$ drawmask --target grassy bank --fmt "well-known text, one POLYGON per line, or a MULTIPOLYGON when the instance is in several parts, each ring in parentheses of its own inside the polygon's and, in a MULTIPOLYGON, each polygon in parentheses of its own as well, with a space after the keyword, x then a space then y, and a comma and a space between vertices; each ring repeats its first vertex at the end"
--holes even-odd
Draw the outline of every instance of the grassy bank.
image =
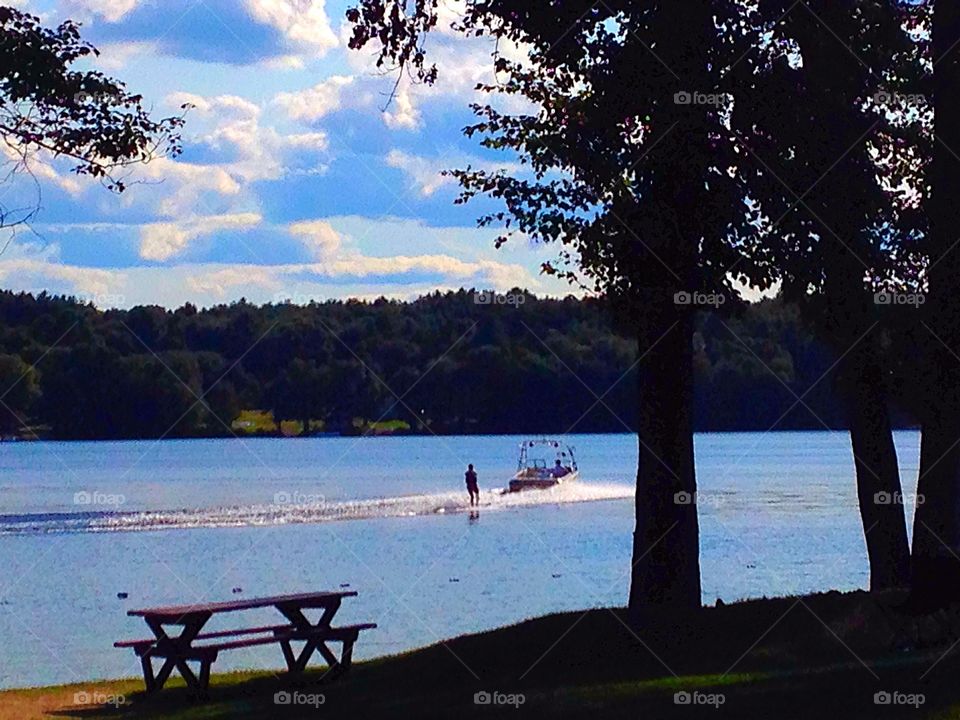
POLYGON ((219 675, 213 679, 210 700, 196 701, 178 684, 151 699, 140 695, 140 682, 127 680, 0 693, 0 718, 73 717, 166 718, 238 718, 317 717, 320 713, 362 718, 425 717, 485 718, 506 717, 569 718, 688 718, 693 716, 751 718, 960 718, 960 646, 950 649, 960 636, 960 610, 919 618, 900 611, 898 595, 834 594, 747 602, 690 613, 663 612, 647 617, 632 631, 620 609, 551 615, 478 635, 466 636, 403 655, 357 664, 349 676, 327 683, 316 671, 294 686, 270 672, 219 675), (276 692, 298 692, 299 706, 274 704, 276 692), (106 700, 122 695, 120 706, 75 705, 78 699, 106 700), (475 704, 475 694, 494 692, 501 705, 475 704), (888 693, 892 704, 875 704, 876 693, 888 693), (676 704, 676 693, 686 693, 694 705, 676 704))

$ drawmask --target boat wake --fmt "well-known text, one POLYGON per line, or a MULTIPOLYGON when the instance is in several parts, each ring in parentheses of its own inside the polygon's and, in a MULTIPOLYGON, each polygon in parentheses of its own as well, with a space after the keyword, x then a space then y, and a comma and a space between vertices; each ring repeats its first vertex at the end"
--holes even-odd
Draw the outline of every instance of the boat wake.
POLYGON ((129 511, 0 515, 0 535, 25 534, 110 532, 283 525, 383 518, 425 516, 464 513, 473 510, 490 511, 558 504, 566 504, 629 498, 634 492, 629 485, 573 483, 543 490, 501 494, 496 488, 482 493, 480 508, 471 508, 463 492, 438 493, 395 497, 296 504, 278 504, 162 511, 129 511))

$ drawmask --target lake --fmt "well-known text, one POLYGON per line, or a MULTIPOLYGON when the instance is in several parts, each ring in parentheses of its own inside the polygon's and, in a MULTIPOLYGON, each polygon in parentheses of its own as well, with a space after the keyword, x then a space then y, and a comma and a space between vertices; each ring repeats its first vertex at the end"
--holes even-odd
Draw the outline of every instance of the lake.
MULTIPOLYGON (((131 608, 346 587, 360 594, 344 601, 337 622, 377 621, 379 629, 363 634, 354 652, 357 659, 393 653, 549 612, 625 604, 633 523, 632 493, 637 459, 636 438, 625 435, 568 435, 580 462, 581 482, 552 490, 501 497, 498 493, 515 469, 519 436, 272 439, 0 444, 0 688, 140 675, 134 652, 113 649, 115 639, 145 637, 145 624, 125 614, 131 608), (478 467, 483 504, 477 517, 468 514, 462 476, 468 462, 478 467)), ((846 432, 700 434, 696 439, 704 602, 867 586, 866 548, 857 510, 852 454, 846 432)), ((282 666, 278 648, 263 647, 225 654, 215 669, 282 666)), ((895 434, 906 494, 915 490, 920 433, 904 430, 895 434)), ((278 620, 265 609, 264 625, 278 620)))

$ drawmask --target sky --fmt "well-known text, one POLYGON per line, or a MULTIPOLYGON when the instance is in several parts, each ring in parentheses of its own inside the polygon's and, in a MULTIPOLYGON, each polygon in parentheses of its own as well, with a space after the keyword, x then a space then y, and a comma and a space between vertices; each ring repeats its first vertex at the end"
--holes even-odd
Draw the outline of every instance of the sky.
MULTIPOLYGON (((39 158, 34 171, 41 188, 41 211, 28 228, 20 228, 0 258, 0 288, 72 294, 103 307, 210 305, 235 301, 300 303, 345 297, 411 299, 431 291, 474 287, 504 291, 519 285, 539 294, 563 295, 572 289, 561 281, 540 275, 539 266, 556 252, 518 237, 499 250, 493 246, 498 229, 477 229, 475 218, 496 207, 490 199, 456 206, 457 185, 439 171, 459 167, 512 167, 512 158, 487 152, 460 132, 471 121, 476 82, 492 81, 489 40, 457 37, 442 21, 429 46, 441 73, 434 87, 404 83, 392 103, 386 103, 395 79, 376 70, 372 51, 348 50, 349 29, 344 16, 350 0, 21 0, 15 4, 53 25, 67 18, 82 22, 82 34, 102 53, 90 64, 127 84, 158 117, 175 114, 189 102, 182 156, 158 159, 136 170, 125 193, 110 193, 97 182, 70 174, 70 164, 39 158)), ((24 177, 0 190, 7 198, 31 197, 36 188, 24 177)), ((456 12, 455 0, 447 0, 446 17, 456 12)))

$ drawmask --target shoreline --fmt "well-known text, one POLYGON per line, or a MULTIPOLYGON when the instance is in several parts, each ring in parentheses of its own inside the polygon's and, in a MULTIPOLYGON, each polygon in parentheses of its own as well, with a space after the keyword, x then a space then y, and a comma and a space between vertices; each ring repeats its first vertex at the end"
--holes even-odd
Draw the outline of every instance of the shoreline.
MULTIPOLYGON (((219 440, 237 441, 260 440, 290 440, 379 438, 482 438, 505 437, 537 437, 561 434, 549 431, 535 432, 499 432, 477 433, 441 432, 417 432, 413 430, 400 432, 345 433, 318 433, 306 435, 286 435, 282 433, 226 434, 218 435, 214 434, 183 437, 167 436, 162 438, 148 437, 87 438, 29 437, 0 437, 0 444, 29 444, 58 443, 62 444, 85 443, 134 443, 141 442, 164 443, 219 440)), ((850 429, 817 427, 801 428, 778 428, 769 430, 757 429, 723 429, 695 430, 694 435, 773 434, 787 434, 848 433, 850 429)), ((635 432, 615 431, 577 431, 573 436, 587 435, 592 436, 635 436, 635 432)), ((920 426, 893 427, 893 432, 920 432, 920 426)))

